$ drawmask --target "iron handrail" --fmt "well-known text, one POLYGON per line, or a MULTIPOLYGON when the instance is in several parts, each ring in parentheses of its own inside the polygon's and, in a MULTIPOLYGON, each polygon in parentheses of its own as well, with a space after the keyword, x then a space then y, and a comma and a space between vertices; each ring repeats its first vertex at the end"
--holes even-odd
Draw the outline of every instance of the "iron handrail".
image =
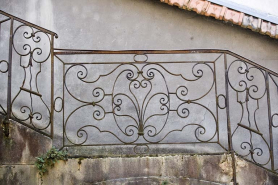
MULTIPOLYGON (((10 14, 1 10, 0 9, 0 14, 5 15, 3 16, 9 17, 9 18, 17 21, 32 27, 44 32, 49 34, 55 36, 55 38, 58 38, 58 34, 54 32, 44 28, 35 24, 29 22, 20 18, 10 14)), ((7 19, 3 20, 5 21, 9 20, 7 19)))
POLYGON ((201 54, 212 53, 227 54, 237 58, 257 67, 266 71, 272 74, 273 75, 278 77, 278 73, 277 73, 272 70, 261 65, 250 60, 229 50, 213 49, 201 49, 181 50, 86 50, 70 49, 54 48, 54 55, 71 55, 92 54, 134 54, 138 55, 155 54, 192 54, 196 53, 201 54))

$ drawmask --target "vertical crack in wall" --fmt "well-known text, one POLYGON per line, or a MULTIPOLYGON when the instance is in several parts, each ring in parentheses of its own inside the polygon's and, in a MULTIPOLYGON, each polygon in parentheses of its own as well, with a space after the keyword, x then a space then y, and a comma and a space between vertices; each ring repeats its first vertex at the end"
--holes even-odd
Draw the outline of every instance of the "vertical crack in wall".
MULTIPOLYGON (((206 109, 202 119, 199 123, 199 125, 202 125, 202 122, 206 119, 206 115, 208 111, 207 109, 206 109)), ((209 108, 209 107, 212 102, 210 101, 207 106, 208 110, 209 108)), ((197 132, 198 137, 201 135, 199 134, 201 133, 197 132)))

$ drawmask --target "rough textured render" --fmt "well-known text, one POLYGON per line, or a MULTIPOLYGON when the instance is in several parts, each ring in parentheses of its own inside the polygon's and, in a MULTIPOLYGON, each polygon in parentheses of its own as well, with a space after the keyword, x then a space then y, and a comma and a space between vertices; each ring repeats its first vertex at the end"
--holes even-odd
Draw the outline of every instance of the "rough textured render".
MULTIPOLYGON (((113 185, 124 184, 128 185, 143 184, 152 184, 156 185, 165 183, 171 185, 181 184, 184 185, 229 185, 233 184, 232 180, 231 157, 230 155, 177 155, 173 156, 145 157, 117 158, 97 158, 93 159, 87 158, 70 159, 66 162, 60 161, 42 178, 44 185, 61 184, 73 185, 76 184, 86 184, 113 185)), ((42 184, 34 165, 2 165, 0 169, 0 184, 27 184, 29 185, 42 184)), ((238 158, 237 163, 238 185, 265 184, 273 185, 277 184, 278 180, 277 176, 249 162, 238 158)))
MULTIPOLYGON (((19 124, 13 120, 11 125, 10 123, 10 136, 6 139, 1 129, 0 136, 0 161, 1 165, 12 164, 33 164, 38 156, 43 154, 52 147, 52 140, 49 138, 31 130, 24 126, 19 124)), ((0 124, 4 117, 0 115, 0 124)), ((1 180, 0 183, 1 185, 1 180)))
POLYGON ((253 31, 261 33, 261 34, 270 36, 270 37, 278 39, 278 25, 268 21, 263 20, 257 17, 253 17, 252 15, 248 15, 242 12, 227 8, 227 7, 221 5, 215 4, 205 0, 159 0, 172 6, 174 5, 179 7, 180 8, 194 11, 202 15, 214 17, 216 19, 220 20, 224 20, 225 22, 229 22, 242 27, 245 28, 251 29, 253 31))

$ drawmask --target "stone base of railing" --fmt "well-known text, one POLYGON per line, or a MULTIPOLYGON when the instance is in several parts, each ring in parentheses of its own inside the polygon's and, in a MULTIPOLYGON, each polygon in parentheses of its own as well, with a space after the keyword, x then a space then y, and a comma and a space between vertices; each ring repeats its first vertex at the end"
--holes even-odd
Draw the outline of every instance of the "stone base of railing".
MULTIPOLYGON (((47 174, 43 176, 43 185, 62 184, 96 184, 100 185, 105 184, 126 184, 130 185, 137 184, 186 184, 205 184, 223 184, 227 185, 232 184, 232 178, 231 157, 228 155, 175 155, 173 156, 143 157, 119 158, 76 158, 70 158, 67 162, 59 161, 47 174)), ((273 185, 278 183, 278 176, 247 161, 237 158, 237 181, 239 185, 256 184, 266 184, 273 185)), ((14 165, 0 165, 0 184, 15 184, 19 183, 31 185, 41 183, 38 173, 34 165, 14 165)))

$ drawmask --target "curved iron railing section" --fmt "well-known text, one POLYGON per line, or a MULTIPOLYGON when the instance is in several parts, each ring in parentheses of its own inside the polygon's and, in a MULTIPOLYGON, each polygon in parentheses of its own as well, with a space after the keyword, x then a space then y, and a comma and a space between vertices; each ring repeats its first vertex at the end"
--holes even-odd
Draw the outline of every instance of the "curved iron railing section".
POLYGON ((258 125, 256 117, 256 113, 260 108, 260 102, 266 95, 267 90, 266 85, 266 77, 264 71, 256 67, 248 65, 246 62, 239 60, 234 60, 230 65, 228 69, 228 83, 232 90, 236 92, 237 102, 240 106, 241 114, 240 118, 232 134, 232 138, 236 137, 237 132, 241 129, 246 130, 248 134, 246 134, 244 140, 240 144, 240 148, 243 151, 237 151, 245 157, 249 156, 254 162, 264 166, 270 163, 271 158, 270 151, 270 147, 269 143, 266 138, 261 132, 258 125), (237 70, 238 75, 244 77, 232 85, 232 78, 229 74, 231 67, 237 63, 241 63, 237 70), (263 162, 259 161, 259 157, 264 155, 264 150, 260 147, 265 144, 267 148, 266 155, 266 160, 263 162), (254 139, 254 135, 257 135, 262 140, 259 146, 256 146, 253 141, 254 139), (264 84, 260 84, 258 85, 250 83, 255 81, 255 78, 259 78, 261 77, 264 84), (250 104, 249 106, 250 101, 254 101, 256 105, 254 112, 253 110, 253 116, 252 113, 250 110, 250 104), (256 71, 260 74, 255 75, 257 76, 252 75, 252 71, 256 71), (243 121, 244 114, 247 114, 247 121, 243 121), (240 99, 240 94, 244 95, 242 99, 240 99))
POLYGON ((12 119, 40 133, 52 138, 54 133, 54 111, 58 122, 63 122, 63 147, 82 146, 133 146, 133 153, 141 153, 140 147, 145 147, 144 154, 152 151, 152 146, 160 144, 203 144, 207 145, 214 144, 226 153, 230 153, 233 160, 233 177, 236 184, 235 155, 240 156, 274 172, 278 170, 277 164, 278 156, 274 151, 277 142, 278 112, 277 104, 278 94, 278 74, 245 58, 226 50, 136 50, 116 51, 54 49, 54 38, 57 34, 4 12, 0 12, 6 18, 0 21, 0 29, 2 24, 10 24, 9 50, 7 58, 0 57, 0 72, 1 80, 7 80, 7 87, 0 88, 6 91, 7 97, 5 101, 1 96, 0 111, 5 117, 2 124, 5 135, 9 135, 9 120, 12 119), (129 62, 83 62, 71 63, 61 57, 65 55, 121 55, 126 58, 130 55, 129 62), (165 54, 174 56, 190 54, 198 57, 202 54, 214 54, 218 56, 212 61, 193 61, 189 60, 179 61, 174 60, 155 62, 151 61, 152 56, 165 54), (54 79, 54 72, 63 79, 54 79), (58 58, 54 71, 54 57, 58 58), (58 84, 54 89, 54 82, 58 84), (58 66, 62 64, 62 69, 58 66))
MULTIPOLYGON (((47 129, 50 125, 50 110, 48 106, 43 99, 42 95, 39 90, 38 85, 38 78, 42 70, 42 65, 49 59, 51 51, 50 44, 50 39, 49 35, 41 31, 36 31, 30 26, 23 24, 16 28, 13 34, 13 48, 16 53, 20 56, 20 65, 24 72, 24 77, 22 81, 22 84, 19 90, 13 99, 11 104, 12 112, 12 116, 19 120, 24 122, 28 122, 32 127, 38 130, 43 130, 47 129), (32 40, 33 43, 36 44, 40 43, 42 40, 42 36, 39 36, 40 34, 45 36, 47 40, 48 47, 48 51, 44 51, 41 47, 37 46, 33 46, 33 47, 29 44, 24 43, 21 48, 23 52, 22 52, 16 47, 20 47, 15 42, 15 37, 19 34, 18 32, 22 29, 23 31, 23 40, 32 40), (25 104, 20 107, 20 113, 13 111, 13 106, 19 98, 22 93, 24 98, 28 94, 30 99, 25 104), (46 116, 44 123, 43 121, 44 116, 38 111, 34 108, 34 103, 40 103, 37 101, 35 102, 35 97, 38 97, 42 104, 41 103, 40 107, 44 106, 48 115, 44 115, 46 116), (22 60, 23 57, 28 57, 28 63, 24 64, 22 60), (34 71, 35 64, 39 70, 35 72, 34 71), (29 73, 29 78, 27 82, 27 73, 29 73), (47 53, 45 56, 41 57, 43 53, 47 53), (28 31, 24 30, 26 27, 28 31)), ((20 38, 17 39, 20 40, 20 38)))
POLYGON ((263 167, 276 171, 275 164, 276 156, 273 151, 274 143, 273 129, 277 127, 275 123, 278 113, 271 101, 277 94, 278 74, 251 61, 231 52, 222 50, 196 50, 166 51, 90 51, 57 49, 54 54, 64 67, 63 82, 64 91, 63 96, 58 97, 63 104, 57 112, 63 112, 64 118, 64 147, 81 146, 132 145, 134 152, 138 153, 138 147, 145 146, 147 154, 153 149, 149 145, 160 144, 189 144, 208 143, 217 144, 224 150, 245 158, 263 167), (105 54, 134 55, 132 62, 103 62, 81 63, 68 63, 59 58, 64 55, 84 55, 90 55, 105 54), (149 62, 150 55, 167 54, 187 54, 189 53, 197 55, 201 53, 209 53, 220 54, 215 61, 203 62, 185 61, 149 62), (205 110, 205 118, 198 122, 191 122, 190 116, 197 117, 201 109, 205 110), (182 73, 173 71, 169 64, 178 68, 190 69, 191 73, 182 73), (103 74, 97 65, 108 65, 110 69, 103 74), (80 119, 84 114, 90 117, 89 121, 83 120, 76 125, 76 120, 80 119), (219 118, 220 110, 226 110, 226 120, 219 118), (225 73, 222 77, 218 70, 220 65, 224 65, 225 73), (220 128, 226 125, 227 137, 223 136, 220 128), (115 138, 112 142, 106 142, 107 134, 115 138), (145 56, 144 60, 139 62, 136 58, 139 54, 145 56), (78 106, 70 111, 63 109, 67 106, 74 108, 73 104, 78 106), (195 84, 195 90, 191 89, 189 84, 195 84), (226 143, 222 141, 223 137, 229 139, 226 143), (186 138, 181 137, 177 133, 182 133, 186 138), (110 129, 102 125, 111 125, 110 129), (103 133, 104 139, 99 139, 103 133), (224 90, 219 93, 219 88, 224 90), (76 91, 77 85, 80 91, 76 91), (91 92, 89 96, 85 92, 91 92), (213 118, 208 119, 209 115, 213 118), (176 137, 171 136, 173 133, 176 137), (93 80, 89 79, 93 76, 93 80))
POLYGON ((6 119, 14 119, 28 127, 37 131, 47 136, 52 137, 53 135, 53 127, 51 123, 53 119, 51 107, 53 99, 53 89, 50 81, 40 80, 48 76, 52 76, 45 70, 54 67, 53 60, 53 47, 54 37, 57 37, 56 33, 50 31, 28 22, 4 12, 0 11, 1 14, 8 18, 0 22, 0 24, 10 24, 9 55, 7 60, 2 60, 0 64, 5 63, 8 67, 5 69, 0 68, 0 72, 7 74, 8 81, 7 94, 7 107, 1 106, 3 113, 7 115, 6 119), (23 76, 16 80, 12 79, 12 73, 16 73, 21 74, 21 69, 23 72, 23 76), (39 84, 49 85, 48 91, 43 90, 41 93, 39 84), (47 94, 52 94, 51 98, 46 98, 47 94), (15 84, 20 87, 15 87, 11 84, 15 84), (19 85, 19 80, 21 80, 21 85, 19 85))

